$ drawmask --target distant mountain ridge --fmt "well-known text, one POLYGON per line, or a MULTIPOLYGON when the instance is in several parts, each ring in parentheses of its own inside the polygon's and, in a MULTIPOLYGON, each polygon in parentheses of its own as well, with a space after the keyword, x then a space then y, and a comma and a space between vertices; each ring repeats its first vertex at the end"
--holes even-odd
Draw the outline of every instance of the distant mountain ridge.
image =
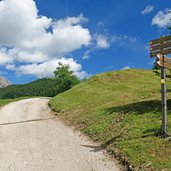
MULTIPOLYGON (((0 99, 15 98, 27 96, 31 96, 31 97, 35 96, 39 96, 52 97, 58 94, 59 94, 58 88, 55 80, 50 78, 43 78, 45 79, 40 79, 26 84, 20 85, 10 85, 6 87, 2 88, 0 88, 0 99)), ((6 86, 8 83, 8 81, 6 81, 6 86)), ((4 82, 5 84, 5 81, 4 82)))
POLYGON ((0 77, 0 88, 3 88, 8 86, 11 85, 11 82, 5 78, 4 77, 0 77))

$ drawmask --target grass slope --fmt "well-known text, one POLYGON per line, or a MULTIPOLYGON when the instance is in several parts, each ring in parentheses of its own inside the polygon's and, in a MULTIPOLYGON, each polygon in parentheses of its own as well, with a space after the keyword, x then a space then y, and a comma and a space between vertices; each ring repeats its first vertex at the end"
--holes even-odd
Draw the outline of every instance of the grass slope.
POLYGON ((7 87, 0 89, 0 98, 2 99, 15 98, 27 96, 44 96, 51 97, 56 95, 57 93, 56 81, 52 79, 51 79, 43 78, 45 79, 40 79, 30 83, 21 85, 11 85, 7 87))
MULTIPOLYGON (((85 81, 68 91, 53 98, 49 103, 52 109, 58 113, 59 117, 65 120, 68 124, 73 125, 82 130, 86 134, 102 144, 102 148, 105 148, 120 158, 123 158, 131 164, 132 164, 135 170, 163 170, 161 169, 171 170, 171 143, 167 138, 166 140, 162 139, 158 136, 160 131, 161 119, 160 88, 160 78, 154 75, 152 71, 142 70, 126 70, 124 71, 110 72, 97 75, 85 81)), ((168 128, 171 132, 171 102, 169 99, 168 104, 168 128)), ((170 97, 170 93, 168 93, 168 98, 170 97)), ((94 147, 97 151, 99 148, 94 147)))

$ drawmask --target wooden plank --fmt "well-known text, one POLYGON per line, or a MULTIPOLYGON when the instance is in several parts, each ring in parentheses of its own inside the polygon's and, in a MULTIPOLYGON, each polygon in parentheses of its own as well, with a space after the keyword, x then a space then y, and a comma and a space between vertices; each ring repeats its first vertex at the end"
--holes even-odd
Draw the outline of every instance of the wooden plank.
POLYGON ((171 64, 171 58, 169 58, 161 54, 158 54, 157 57, 159 61, 171 64))
POLYGON ((166 42, 167 41, 171 41, 171 35, 167 36, 156 39, 150 41, 150 45, 152 45, 166 42))
POLYGON ((168 49, 159 51, 158 51, 150 53, 150 57, 156 57, 158 53, 159 54, 166 55, 171 53, 171 48, 168 49))
POLYGON ((154 51, 158 51, 165 48, 171 48, 171 42, 167 42, 162 44, 156 45, 154 45, 150 46, 151 53, 154 51))
POLYGON ((160 54, 158 54, 157 57, 158 59, 157 64, 162 67, 166 67, 165 68, 171 69, 171 58, 165 57, 164 55, 160 54))
POLYGON ((163 64, 170 65, 171 67, 171 62, 168 62, 160 60, 158 61, 163 64))
POLYGON ((170 69, 171 69, 171 64, 167 63, 164 62, 164 63, 160 61, 157 61, 157 63, 160 67, 164 67, 170 69))

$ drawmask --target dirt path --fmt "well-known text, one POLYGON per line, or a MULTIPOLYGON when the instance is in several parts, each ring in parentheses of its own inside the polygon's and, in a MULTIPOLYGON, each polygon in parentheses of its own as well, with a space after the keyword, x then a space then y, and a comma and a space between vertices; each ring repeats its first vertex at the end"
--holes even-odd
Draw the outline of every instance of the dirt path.
POLYGON ((5 106, 0 109, 0 171, 118 171, 120 170, 115 161, 111 161, 105 157, 102 150, 97 150, 96 146, 90 142, 83 136, 78 133, 75 133, 72 129, 67 127, 63 124, 57 119, 55 119, 47 105, 49 99, 43 98, 38 98, 34 99, 30 99, 24 100, 17 102, 12 103, 5 106))

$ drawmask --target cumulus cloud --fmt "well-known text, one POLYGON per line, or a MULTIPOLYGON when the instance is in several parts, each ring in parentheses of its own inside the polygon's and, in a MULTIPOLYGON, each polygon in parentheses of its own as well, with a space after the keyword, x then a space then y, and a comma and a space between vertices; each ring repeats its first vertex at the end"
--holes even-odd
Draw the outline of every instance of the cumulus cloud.
POLYGON ((148 14, 152 12, 154 10, 154 6, 152 5, 148 5, 148 7, 147 5, 143 11, 141 11, 142 16, 143 15, 148 14))
POLYGON ((126 66, 121 69, 122 70, 127 70, 132 68, 130 66, 126 66))
POLYGON ((5 69, 6 67, 6 69, 11 71, 15 71, 16 67, 14 64, 9 64, 7 65, 6 65, 5 69))
POLYGON ((100 34, 101 35, 98 35, 95 37, 96 41, 96 48, 102 48, 103 49, 111 47, 110 46, 110 44, 108 40, 108 37, 104 35, 100 34))
POLYGON ((170 9, 164 9, 166 10, 161 10, 156 14, 152 20, 152 25, 155 25, 160 28, 164 28, 168 26, 170 23, 171 25, 170 17, 171 19, 171 13, 169 13, 170 9))
POLYGON ((108 49, 110 46, 110 40, 108 36, 101 34, 96 34, 94 35, 92 40, 93 40, 91 44, 89 49, 85 52, 82 58, 84 60, 90 59, 89 58, 91 53, 97 50, 102 49, 108 49))
MULTIPOLYGON (((54 20, 45 16, 39 16, 35 1, 31 0, 5 0, 0 2, 0 38, 0 65, 6 65, 6 69, 12 69, 21 74, 26 74, 26 73, 39 76, 41 72, 43 72, 45 68, 50 67, 56 65, 55 63, 60 59, 67 54, 81 48, 83 46, 88 46, 92 40, 91 35, 88 29, 82 25, 88 21, 83 15, 76 17, 70 17, 63 19, 58 20, 54 20), (14 66, 17 61, 23 65, 16 68, 14 66), (28 70, 34 68, 33 71, 28 72, 28 70)), ((78 66, 76 62, 77 61, 65 59, 71 62, 72 66, 74 62, 77 67, 78 66)), ((79 67, 75 72, 80 72, 79 67)))
POLYGON ((93 37, 93 43, 91 45, 90 49, 87 50, 84 54, 82 58, 84 60, 85 60, 89 59, 90 55, 95 51, 101 49, 106 49, 110 48, 111 45, 113 45, 128 49, 135 52, 140 52, 141 48, 142 50, 142 45, 138 42, 138 38, 134 36, 130 35, 117 35, 109 36, 111 37, 101 34, 95 34, 93 37))
POLYGON ((38 11, 35 2, 32 0, 6 0, 0 2, 0 26, 1 24, 0 31, 0 44, 6 46, 14 46, 20 48, 32 49, 34 48, 45 51, 53 53, 55 47, 56 48, 55 53, 63 53, 72 51, 78 49, 83 45, 88 45, 91 39, 91 36, 88 29, 83 28, 81 24, 85 22, 86 18, 81 15, 77 17, 71 17, 63 19, 57 21, 53 21, 52 19, 45 16, 38 16, 38 11), (50 50, 47 49, 52 46, 50 50))
POLYGON ((14 51, 10 51, 5 47, 1 47, 0 50, 0 65, 4 65, 8 63, 12 63, 14 61, 13 52, 14 51))
POLYGON ((1 38, 0 43, 1 45, 10 46, 24 47, 28 48, 29 46, 32 47, 33 45, 32 43, 41 36, 43 36, 45 32, 45 28, 49 27, 52 21, 53 20, 44 16, 40 17, 38 15, 38 10, 37 10, 35 2, 32 0, 16 0, 18 1, 12 0, 5 0, 0 2, 0 14, 1 12, 0 19, 0 26, 1 24, 0 31, 0 36, 1 38))
POLYGON ((18 75, 32 75, 36 76, 40 78, 42 77, 42 75, 46 77, 52 76, 52 75, 55 70, 59 65, 58 63, 60 62, 62 63, 70 66, 70 70, 71 70, 81 79, 85 79, 83 78, 90 76, 84 71, 82 71, 82 66, 75 61, 71 58, 65 59, 67 58, 62 58, 58 59, 53 59, 46 62, 40 63, 36 63, 21 65, 17 67, 14 65, 8 65, 7 64, 6 69, 13 71, 15 70, 16 71, 18 75))

